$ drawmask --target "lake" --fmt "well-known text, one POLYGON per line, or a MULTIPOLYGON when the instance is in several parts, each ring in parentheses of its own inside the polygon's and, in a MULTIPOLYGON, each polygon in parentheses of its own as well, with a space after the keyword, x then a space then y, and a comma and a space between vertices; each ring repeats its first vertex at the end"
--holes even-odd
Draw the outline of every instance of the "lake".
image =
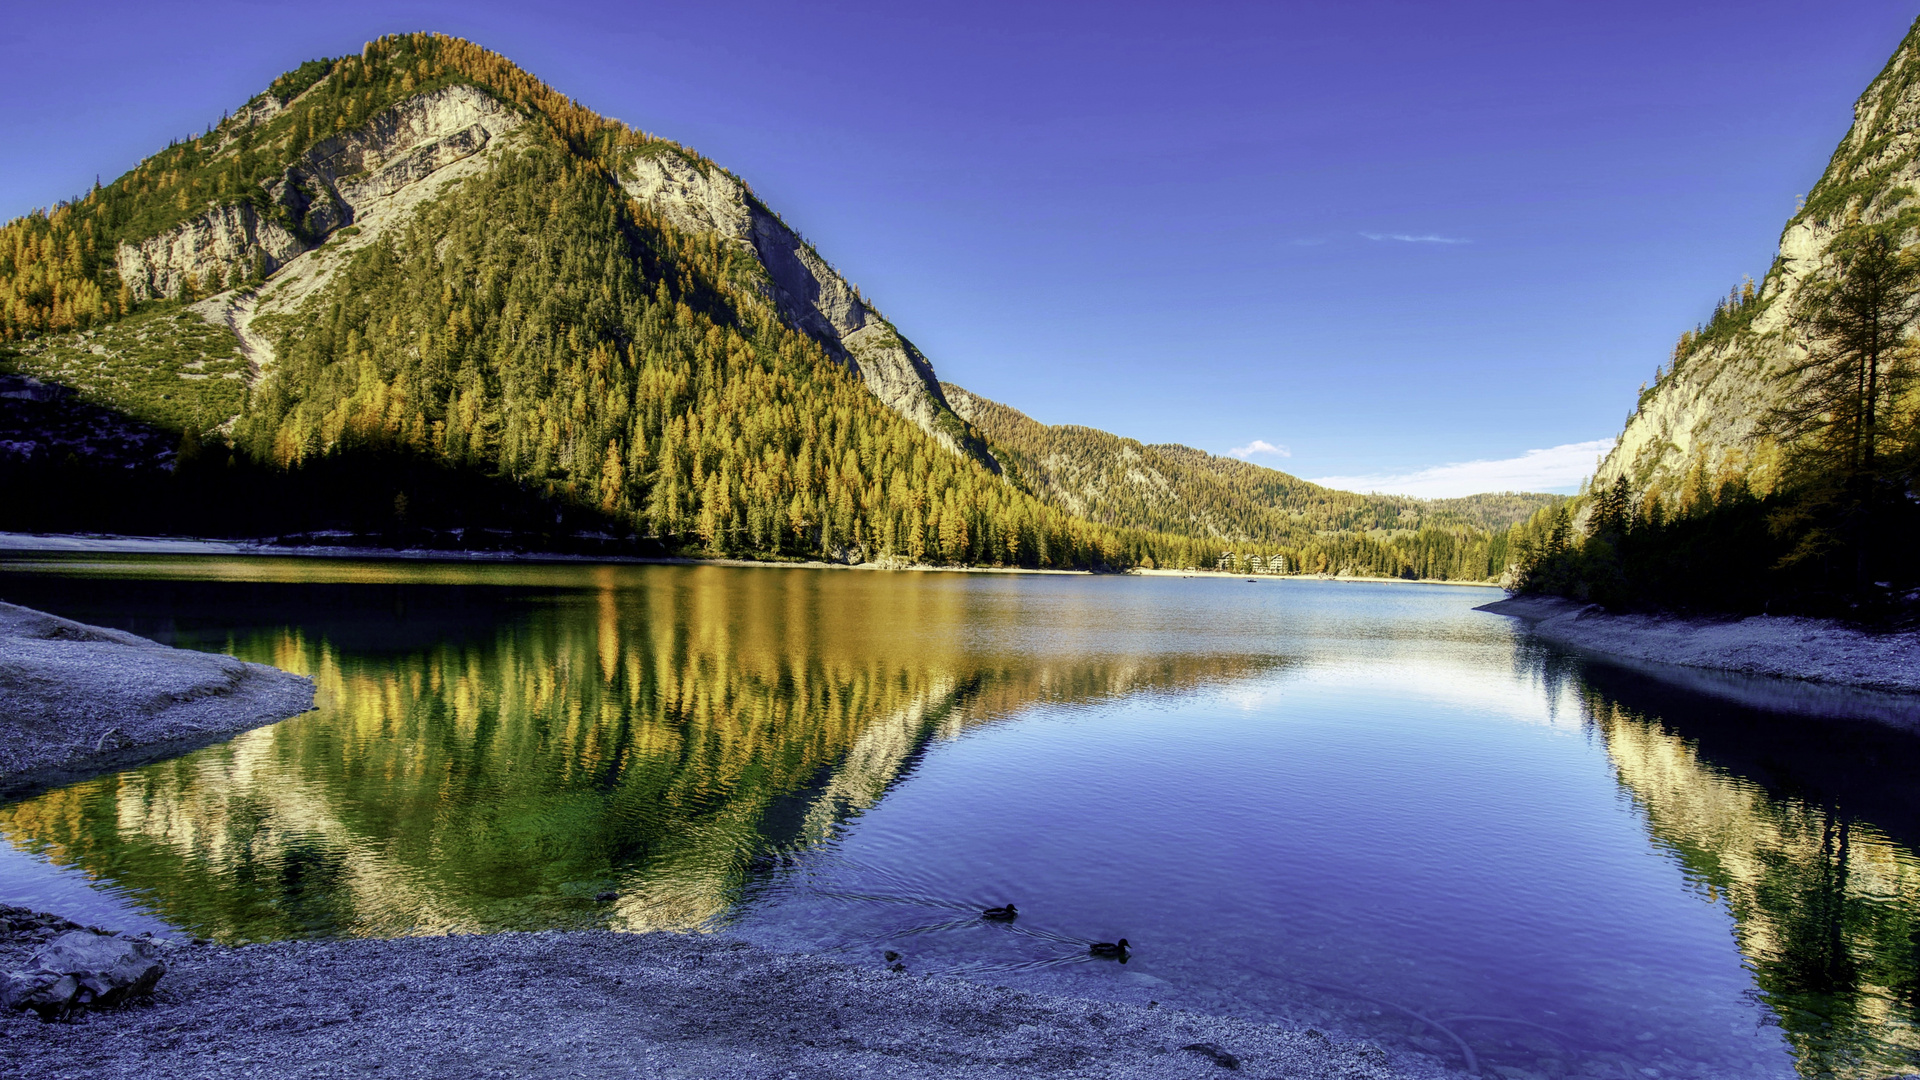
POLYGON ((1867 723, 1807 719, 1719 701, 1534 644, 1509 619, 1472 611, 1496 589, 1273 579, 1003 575, 637 565, 448 563, 205 557, 0 557, 0 599, 311 675, 319 709, 183 757, 0 805, 0 898, 119 928, 171 927, 227 942, 554 928, 714 931, 879 966, 892 951, 909 971, 1250 1016, 1381 1042, 1415 1069, 1505 1077, 1880 1077, 1920 1070, 1920 858, 1920 739, 1867 723), (1126 937, 1134 949, 1125 964, 1088 957, 1087 944, 1126 937), (983 922, 981 908, 1017 904, 1013 923, 983 922))

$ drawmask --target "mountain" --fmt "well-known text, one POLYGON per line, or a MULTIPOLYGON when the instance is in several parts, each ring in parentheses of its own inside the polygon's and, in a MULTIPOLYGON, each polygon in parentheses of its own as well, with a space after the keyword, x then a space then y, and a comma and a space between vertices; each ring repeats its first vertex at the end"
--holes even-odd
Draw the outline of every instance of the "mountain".
POLYGON ((739 179, 690 150, 587 111, 493 53, 456 38, 411 33, 370 42, 359 56, 305 63, 200 136, 174 144, 103 188, 0 228, 0 336, 10 404, 0 417, 31 413, 4 439, 7 527, 176 527, 183 531, 433 531, 462 544, 491 531, 625 535, 676 551, 1071 566, 1131 563, 1163 540, 1090 527, 1007 484, 981 438, 947 406, 928 360, 739 179), (79 407, 111 409, 125 431, 104 433, 79 407), (100 435, 51 440, 31 424, 100 435), (178 456, 140 449, 171 433, 178 456))
POLYGON ((1522 591, 1556 593, 1617 608, 1835 617, 1884 628, 1920 622, 1920 571, 1910 555, 1920 515, 1920 380, 1914 379, 1920 306, 1920 139, 1920 20, 1855 104, 1853 125, 1781 236, 1778 255, 1757 288, 1750 280, 1719 303, 1710 322, 1682 335, 1670 360, 1643 391, 1617 445, 1601 465, 1589 493, 1528 523, 1516 538, 1513 584, 1522 591))
POLYGON ((1073 425, 1047 426, 1014 409, 944 382, 943 393, 958 415, 983 433, 1008 475, 1054 507, 1107 526, 1213 538, 1227 546, 1291 553, 1293 565, 1328 570, 1354 563, 1356 541, 1374 547, 1357 564, 1394 574, 1411 567, 1417 576, 1480 579, 1498 575, 1505 567, 1504 533, 1542 510, 1565 501, 1561 495, 1502 493, 1441 500, 1350 493, 1326 488, 1270 468, 1176 444, 1148 445, 1096 429, 1073 425))
POLYGON ((0 335, 86 324, 150 298, 220 293, 222 303, 205 312, 233 328, 250 363, 271 366, 274 346, 254 323, 291 312, 328 285, 348 255, 379 242, 452 186, 558 135, 581 165, 592 161, 619 192, 680 233, 714 242, 741 265, 722 268, 775 304, 786 320, 864 380, 875 396, 942 443, 991 465, 946 408, 926 358, 735 177, 687 150, 586 112, 497 57, 462 41, 412 34, 370 44, 361 60, 311 62, 280 80, 205 137, 176 146, 80 203, 67 236, 85 238, 79 259, 52 252, 25 273, 17 265, 0 310, 0 335), (114 233, 113 261, 122 291, 110 297, 83 271, 98 262, 100 233, 114 233), (262 295, 226 287, 270 276, 276 284, 262 295), (50 276, 43 299, 35 294, 35 268, 50 276), (304 258, 333 239, 333 258, 304 258), (82 269, 63 283, 61 269, 82 269))
POLYGON ((1482 579, 1505 568, 1505 528, 1543 497, 1499 496, 1443 504, 1333 492, 1270 470, 1177 446, 1148 447, 1088 429, 1051 428, 939 382, 928 359, 741 179, 689 149, 588 111, 494 53, 453 37, 406 33, 369 42, 359 55, 304 63, 199 136, 174 143, 106 186, 0 227, 0 528, 272 536, 331 534, 437 546, 529 546, 916 563, 1214 567, 1227 552, 1304 569, 1482 579))
POLYGON ((1912 134, 1920 122, 1920 25, 1918 21, 1854 106, 1854 122, 1820 178, 1783 230, 1777 256, 1758 287, 1738 288, 1720 302, 1711 321, 1683 335, 1670 358, 1642 392, 1618 442, 1595 474, 1596 489, 1623 477, 1639 500, 1674 503, 1688 490, 1711 490, 1737 476, 1758 493, 1770 492, 1781 478, 1784 446, 1766 430, 1768 414, 1783 403, 1792 385, 1788 371, 1808 353, 1793 316, 1808 292, 1833 283, 1839 258, 1832 244, 1846 230, 1863 226, 1891 227, 1907 235, 1920 216, 1920 142, 1912 134))

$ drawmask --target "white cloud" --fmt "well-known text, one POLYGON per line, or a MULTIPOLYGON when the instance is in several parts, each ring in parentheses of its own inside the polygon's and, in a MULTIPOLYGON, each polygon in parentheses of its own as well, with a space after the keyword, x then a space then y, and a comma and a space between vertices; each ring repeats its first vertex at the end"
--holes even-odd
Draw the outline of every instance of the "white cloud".
POLYGON ((1405 495, 1423 498, 1443 498, 1497 491, 1547 491, 1571 489, 1595 471, 1597 460, 1612 448, 1614 439, 1601 439, 1530 450, 1515 458, 1444 464, 1404 474, 1314 477, 1311 482, 1341 490, 1405 495))
POLYGON ((1246 446, 1233 448, 1227 451, 1228 455, 1244 460, 1256 455, 1268 455, 1284 458, 1291 457, 1291 450, 1285 446, 1273 444, 1261 439, 1256 439, 1246 446))
POLYGON ((1370 240, 1379 241, 1391 241, 1412 243, 1465 244, 1472 241, 1462 238, 1454 238, 1433 234, 1412 235, 1412 234, 1363 232, 1359 234, 1370 240))

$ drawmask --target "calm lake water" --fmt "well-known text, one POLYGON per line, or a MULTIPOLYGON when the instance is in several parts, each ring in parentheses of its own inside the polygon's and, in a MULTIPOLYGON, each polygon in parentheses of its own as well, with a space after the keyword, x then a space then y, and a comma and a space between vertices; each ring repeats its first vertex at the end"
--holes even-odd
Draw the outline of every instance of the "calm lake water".
POLYGON ((669 566, 489 565, 166 557, 0 559, 0 597, 192 648, 219 650, 313 676, 319 710, 193 754, 0 806, 0 896, 119 926, 168 925, 225 941, 568 927, 718 931, 877 965, 891 949, 911 971, 1256 1016, 1382 1042, 1417 1070, 1529 1077, 1883 1077, 1920 1069, 1917 740, 1875 725, 1806 720, 1717 702, 1534 645, 1507 619, 1472 611, 1493 589, 1263 580, 965 575, 669 566), (1086 943, 1126 936, 1136 949, 1126 965, 1088 958, 1086 943), (1011 901, 1017 923, 982 923, 979 909, 1011 901))

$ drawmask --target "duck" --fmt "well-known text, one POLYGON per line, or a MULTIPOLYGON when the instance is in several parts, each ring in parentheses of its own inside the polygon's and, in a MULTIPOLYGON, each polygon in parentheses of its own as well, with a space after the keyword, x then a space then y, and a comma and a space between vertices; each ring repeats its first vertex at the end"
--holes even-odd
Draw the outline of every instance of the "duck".
POLYGON ((1099 942, 1091 943, 1087 951, 1091 956, 1107 958, 1125 958, 1129 952, 1129 941, 1122 937, 1117 943, 1099 942))
POLYGON ((982 912, 981 918, 990 921, 1014 921, 1018 915, 1017 908, 1012 903, 1003 906, 988 908, 982 912))

